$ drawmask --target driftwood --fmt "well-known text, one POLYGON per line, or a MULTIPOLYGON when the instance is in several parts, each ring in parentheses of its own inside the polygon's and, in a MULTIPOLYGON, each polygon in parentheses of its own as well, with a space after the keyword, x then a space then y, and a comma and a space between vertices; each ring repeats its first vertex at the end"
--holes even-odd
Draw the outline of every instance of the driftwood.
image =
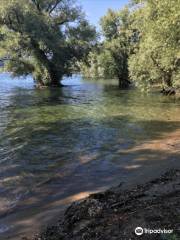
POLYGON ((161 94, 162 92, 163 94, 168 96, 173 95, 177 94, 176 93, 176 89, 172 87, 170 88, 164 88, 161 90, 161 94))

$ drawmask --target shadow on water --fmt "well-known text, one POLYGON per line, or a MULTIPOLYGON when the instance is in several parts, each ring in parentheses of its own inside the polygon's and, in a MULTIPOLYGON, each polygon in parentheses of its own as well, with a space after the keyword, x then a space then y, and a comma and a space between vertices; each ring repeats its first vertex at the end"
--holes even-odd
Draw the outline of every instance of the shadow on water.
MULTIPOLYGON (((170 167, 179 166, 180 152, 168 148, 164 149, 139 147, 145 143, 150 144, 153 140, 164 141, 166 135, 176 131, 179 127, 179 122, 139 121, 133 123, 126 117, 121 116, 110 120, 106 119, 102 119, 100 123, 92 124, 87 120, 77 119, 74 121, 59 121, 49 124, 44 124, 44 129, 38 130, 33 130, 32 126, 28 126, 18 132, 19 137, 10 141, 9 149, 16 148, 16 163, 14 167, 8 164, 7 167, 2 168, 1 177, 4 176, 4 180, 8 186, 9 181, 11 194, 7 190, 7 196, 10 196, 14 190, 11 182, 15 183, 17 196, 21 194, 21 199, 14 208, 7 212, 2 212, 2 217, 5 222, 11 222, 11 218, 16 233, 18 233, 18 225, 20 233, 33 223, 25 221, 29 218, 32 219, 36 226, 39 221, 43 224, 45 224, 55 217, 58 211, 64 206, 75 200, 85 196, 92 192, 100 190, 112 185, 121 182, 127 182, 131 183, 146 180, 156 175, 170 167), (64 139, 64 133, 66 133, 66 139, 64 139), (38 139, 42 137, 43 142, 38 139), (17 150, 19 145, 21 150, 17 150), (23 225, 23 217, 25 225, 23 225), (17 191, 19 187, 19 194, 17 191)), ((179 144, 175 149, 179 149, 180 145, 177 141, 172 144, 179 144)))
POLYGON ((105 189, 121 182, 128 186, 137 183, 141 183, 157 176, 168 169, 179 167, 180 151, 180 116, 179 105, 170 100, 166 102, 157 95, 143 95, 135 90, 125 91, 120 91, 113 87, 92 83, 80 84, 57 90, 33 90, 13 89, 8 97, 8 104, 2 108, 1 120, 0 153, 0 228, 9 226, 10 230, 1 235, 5 240, 9 235, 9 239, 17 239, 24 234, 31 234, 46 224, 60 217, 63 207, 75 200, 82 198, 93 192, 105 189))

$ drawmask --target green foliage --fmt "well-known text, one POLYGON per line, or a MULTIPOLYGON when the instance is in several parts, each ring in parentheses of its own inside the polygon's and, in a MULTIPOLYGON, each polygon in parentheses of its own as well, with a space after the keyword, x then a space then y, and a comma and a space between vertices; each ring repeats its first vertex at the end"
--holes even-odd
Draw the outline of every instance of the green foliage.
POLYGON ((4 70, 11 72, 14 76, 18 76, 32 74, 35 80, 42 85, 57 85, 64 75, 69 75, 76 69, 80 70, 86 77, 109 78, 118 78, 120 87, 128 87, 130 79, 143 89, 149 88, 152 84, 161 84, 163 88, 180 86, 180 11, 180 0, 132 0, 131 8, 126 7, 119 11, 108 10, 107 14, 100 20, 102 31, 104 37, 102 42, 95 44, 97 35, 94 28, 88 24, 80 8, 76 6, 74 0, 2 0, 0 6, 0 58, 5 61, 4 70))
POLYGON ((104 36, 107 40, 110 40, 118 35, 118 31, 120 23, 119 15, 118 12, 112 11, 114 10, 109 9, 107 13, 104 17, 101 18, 100 23, 102 30, 102 32, 104 36))
POLYGON ((106 15, 100 21, 104 37, 104 41, 100 45, 98 49, 94 49, 92 53, 88 55, 87 60, 81 64, 82 72, 90 77, 107 77, 118 78, 121 87, 126 87, 129 83, 129 79, 142 89, 147 89, 154 84, 161 84, 163 89, 180 86, 180 18, 180 0, 132 0, 131 5, 120 11, 114 11, 109 9, 106 15))
POLYGON ((43 85, 59 85, 59 82, 64 75, 68 75, 72 73, 72 65, 78 60, 83 58, 89 51, 96 38, 96 33, 94 28, 88 24, 80 8, 76 6, 73 0, 2 0, 0 6, 0 59, 3 59, 5 63, 4 70, 10 72, 15 76, 18 76, 32 74, 37 83, 43 85))
POLYGON ((114 78, 116 77, 115 68, 116 67, 114 61, 114 60, 111 55, 110 51, 107 50, 103 47, 105 46, 98 46, 98 49, 97 47, 93 49, 94 50, 90 52, 86 60, 80 63, 80 66, 81 72, 85 77, 90 78, 114 78))
POLYGON ((163 88, 170 87, 175 87, 180 85, 180 37, 180 0, 145 0, 141 2, 138 8, 135 9, 134 14, 134 27, 138 29, 140 41, 135 51, 135 54, 130 57, 129 61, 129 65, 130 75, 131 79, 135 81, 137 85, 141 87, 142 89, 147 88, 153 84, 161 84, 163 88))
POLYGON ((135 42, 133 36, 134 32, 131 28, 131 21, 132 21, 130 12, 127 7, 120 11, 114 11, 109 9, 106 15, 101 19, 100 23, 102 28, 102 32, 104 36, 104 40, 98 48, 94 49, 92 53, 90 53, 85 63, 81 63, 81 69, 83 74, 89 77, 91 77, 118 78, 119 80, 120 87, 125 88, 123 87, 128 87, 129 83, 128 76, 128 58, 131 53, 133 46, 135 42))

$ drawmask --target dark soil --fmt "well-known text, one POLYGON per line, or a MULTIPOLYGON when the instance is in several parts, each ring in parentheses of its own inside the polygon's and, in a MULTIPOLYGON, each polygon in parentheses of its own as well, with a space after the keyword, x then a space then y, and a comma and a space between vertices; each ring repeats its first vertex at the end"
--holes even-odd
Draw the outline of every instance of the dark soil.
POLYGON ((141 239, 146 240, 167 239, 171 240, 180 239, 180 170, 171 170, 159 178, 143 185, 139 185, 129 190, 123 190, 122 185, 101 193, 94 194, 82 201, 73 203, 66 211, 62 220, 58 222, 56 226, 48 227, 41 235, 34 238, 34 240, 128 240, 141 239), (173 229, 173 234, 144 234, 140 236, 136 236, 134 231, 137 226, 144 228, 151 229, 173 229))

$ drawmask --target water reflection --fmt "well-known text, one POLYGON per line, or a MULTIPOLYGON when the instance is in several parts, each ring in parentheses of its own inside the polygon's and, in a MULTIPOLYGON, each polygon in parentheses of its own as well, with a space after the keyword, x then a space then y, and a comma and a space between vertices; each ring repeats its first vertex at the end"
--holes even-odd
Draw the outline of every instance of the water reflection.
POLYGON ((34 89, 32 79, 27 79, 25 83, 18 79, 14 82, 6 75, 2 75, 0 82, 0 110, 0 217, 0 226, 5 223, 13 226, 11 236, 17 234, 18 222, 21 227, 18 231, 22 231, 22 225, 27 223, 25 232, 29 231, 28 227, 36 226, 38 222, 46 223, 61 206, 89 193, 120 182, 131 182, 138 177, 147 176, 148 172, 157 172, 173 164, 178 164, 179 152, 167 147, 168 143, 163 147, 157 144, 170 136, 177 145, 180 134, 176 132, 180 127, 180 114, 179 103, 171 98, 164 98, 157 93, 147 94, 140 93, 136 90, 121 91, 116 87, 115 82, 111 83, 100 81, 96 82, 84 81, 79 76, 66 80, 67 86, 61 89, 48 89, 40 90, 34 89), (156 145, 161 147, 153 147, 154 140, 156 145), (176 137, 170 135, 174 132, 176 137))

